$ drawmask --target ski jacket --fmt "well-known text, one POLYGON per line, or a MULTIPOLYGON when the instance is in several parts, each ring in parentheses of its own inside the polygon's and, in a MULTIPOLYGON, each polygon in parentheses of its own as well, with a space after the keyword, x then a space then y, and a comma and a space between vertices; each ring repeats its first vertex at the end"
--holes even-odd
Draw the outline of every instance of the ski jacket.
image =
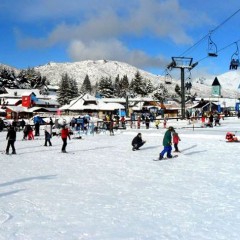
POLYGON ((163 146, 165 147, 166 146, 170 146, 172 141, 171 142, 172 136, 170 129, 169 131, 168 129, 165 133, 163 140, 163 146))
POLYGON ((142 138, 138 135, 137 136, 133 138, 132 143, 133 147, 136 143, 138 145, 142 143, 143 142, 142 138))
POLYGON ((61 131, 61 137, 64 139, 68 137, 70 138, 70 136, 68 128, 63 128, 61 131))
POLYGON ((14 128, 10 128, 8 131, 6 139, 8 140, 12 140, 15 141, 16 139, 16 132, 14 128))
POLYGON ((180 140, 179 135, 176 133, 174 133, 173 136, 173 142, 174 144, 178 144, 180 140))

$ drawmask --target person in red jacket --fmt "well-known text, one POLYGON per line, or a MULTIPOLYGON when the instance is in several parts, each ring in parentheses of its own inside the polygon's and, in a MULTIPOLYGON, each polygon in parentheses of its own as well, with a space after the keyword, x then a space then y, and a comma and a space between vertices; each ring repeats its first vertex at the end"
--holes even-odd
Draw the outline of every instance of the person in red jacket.
POLYGON ((62 148, 62 152, 65 153, 66 153, 67 139, 68 137, 70 141, 70 134, 69 130, 65 124, 64 124, 61 131, 61 136, 63 143, 62 148))
POLYGON ((180 140, 181 142, 181 140, 177 132, 175 130, 173 133, 173 142, 175 150, 174 152, 180 152, 178 148, 178 144, 180 140))

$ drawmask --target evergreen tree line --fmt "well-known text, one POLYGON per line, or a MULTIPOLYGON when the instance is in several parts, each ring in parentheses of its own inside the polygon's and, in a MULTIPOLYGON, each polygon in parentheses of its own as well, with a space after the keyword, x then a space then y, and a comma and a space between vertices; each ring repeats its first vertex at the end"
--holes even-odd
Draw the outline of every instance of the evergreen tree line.
POLYGON ((28 68, 27 70, 21 70, 17 75, 14 70, 6 68, 1 68, 0 71, 0 93, 4 93, 4 91, 3 87, 19 89, 40 89, 49 84, 45 76, 42 77, 40 73, 36 71, 32 68, 28 68))
POLYGON ((176 94, 170 95, 167 88, 165 84, 160 83, 157 87, 154 87, 150 80, 144 79, 141 75, 139 71, 137 71, 134 76, 134 77, 130 82, 127 75, 124 75, 121 79, 118 75, 113 81, 111 77, 102 77, 93 87, 88 75, 86 75, 81 87, 78 87, 76 80, 70 78, 67 73, 63 75, 59 84, 58 96, 58 100, 61 105, 69 104, 71 100, 79 96, 87 93, 104 98, 123 97, 129 96, 134 97, 140 96, 142 97, 151 96, 158 101, 163 102, 167 98, 179 98, 180 88, 178 85, 175 89, 176 94))

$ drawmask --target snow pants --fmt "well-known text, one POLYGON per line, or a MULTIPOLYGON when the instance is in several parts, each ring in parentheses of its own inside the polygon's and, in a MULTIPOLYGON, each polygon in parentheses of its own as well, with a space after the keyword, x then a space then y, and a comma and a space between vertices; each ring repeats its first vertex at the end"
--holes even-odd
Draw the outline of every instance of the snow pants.
POLYGON ((160 154, 161 157, 164 157, 164 154, 167 153, 167 157, 171 157, 172 155, 171 156, 172 146, 170 145, 166 146, 165 145, 163 150, 160 154))

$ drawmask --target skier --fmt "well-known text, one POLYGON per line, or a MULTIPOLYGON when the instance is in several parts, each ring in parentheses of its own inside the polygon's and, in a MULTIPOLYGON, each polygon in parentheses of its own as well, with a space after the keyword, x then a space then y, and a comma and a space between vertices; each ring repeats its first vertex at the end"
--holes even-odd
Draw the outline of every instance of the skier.
POLYGON ((163 140, 163 144, 164 148, 162 152, 161 152, 159 156, 159 160, 162 160, 164 156, 165 153, 167 153, 167 158, 172 158, 172 153, 171 155, 172 147, 172 133, 174 130, 175 129, 171 126, 170 125, 168 129, 165 133, 163 140))
POLYGON ((64 153, 66 153, 67 139, 68 137, 70 141, 70 138, 71 140, 69 130, 66 125, 65 123, 62 127, 61 134, 62 142, 63 140, 62 151, 64 153))
POLYGON ((138 149, 146 143, 147 142, 142 140, 142 136, 141 133, 138 133, 136 137, 133 138, 132 143, 133 148, 132 149, 133 151, 138 150, 140 150, 138 149))
POLYGON ((6 154, 9 154, 9 149, 11 145, 12 150, 12 154, 16 154, 16 152, 14 144, 16 140, 16 128, 15 130, 14 126, 11 125, 8 131, 6 138, 6 140, 8 140, 6 151, 6 154))
POLYGON ((180 152, 178 148, 178 144, 180 140, 181 142, 181 140, 177 132, 175 130, 173 133, 173 142, 175 150, 174 152, 180 152))
POLYGON ((51 139, 51 135, 52 133, 51 128, 52 126, 51 125, 47 125, 47 123, 44 124, 46 124, 44 128, 45 136, 45 142, 44 146, 47 146, 47 143, 49 143, 49 146, 52 146, 51 139))

